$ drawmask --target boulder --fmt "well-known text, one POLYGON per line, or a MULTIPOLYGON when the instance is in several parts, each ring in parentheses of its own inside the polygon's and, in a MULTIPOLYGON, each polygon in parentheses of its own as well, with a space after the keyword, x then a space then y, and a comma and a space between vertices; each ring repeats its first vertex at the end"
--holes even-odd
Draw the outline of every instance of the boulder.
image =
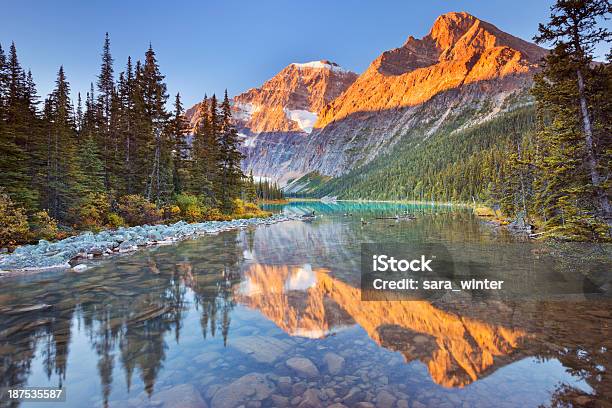
POLYGON ((274 362, 294 345, 289 341, 283 341, 272 337, 256 336, 243 336, 230 341, 230 346, 241 352, 249 355, 258 362, 270 364, 274 362))
POLYGON ((359 387, 352 387, 347 394, 343 397, 342 402, 347 405, 349 406, 353 406, 357 404, 359 402, 364 400, 365 394, 359 387))
POLYGON ((274 386, 269 382, 263 374, 257 373, 250 373, 221 388, 213 394, 211 405, 212 408, 235 408, 250 401, 260 401, 269 397, 274 390, 274 386))
POLYGON ((407 400, 403 399, 399 400, 398 400, 396 404, 397 408, 409 408, 409 405, 407 400))
POLYGON ((324 359, 330 374, 335 375, 341 372, 344 367, 345 359, 337 354, 329 352, 325 354, 324 359))
POLYGON ((271 400, 276 407, 280 408, 284 408, 288 406, 289 404, 289 398, 281 395, 275 394, 271 395, 271 400))
POLYGON ((79 264, 75 266, 71 269, 75 272, 82 272, 88 269, 87 265, 83 264, 79 264))
POLYGON ((290 377, 286 376, 280 378, 279 377, 277 386, 280 393, 286 396, 290 395, 292 390, 292 381, 290 377))
POLYGON ((302 377, 309 378, 319 377, 319 371, 312 361, 306 358, 300 357, 294 357, 286 360, 286 365, 290 368, 295 371, 297 375, 302 377))
POLYGON ((376 399, 377 405, 376 403, 377 408, 392 408, 396 402, 396 398, 389 392, 385 390, 382 390, 377 394, 376 399))
POLYGON ((194 386, 190 384, 182 384, 154 394, 151 400, 151 405, 158 406, 162 408, 208 408, 208 406, 194 386))
POLYGON ((321 403, 317 389, 310 389, 306 390, 302 396, 302 399, 297 408, 323 408, 321 403))

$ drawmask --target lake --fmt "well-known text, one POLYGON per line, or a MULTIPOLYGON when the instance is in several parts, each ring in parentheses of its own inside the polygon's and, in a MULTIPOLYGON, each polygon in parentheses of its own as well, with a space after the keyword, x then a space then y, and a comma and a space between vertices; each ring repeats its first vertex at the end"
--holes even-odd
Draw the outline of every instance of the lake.
MULTIPOLYGON (((291 221, 228 232, 90 262, 92 267, 84 272, 54 271, 0 280, 0 386, 4 388, 35 387, 61 387, 66 393, 65 403, 34 402, 0 406, 47 407, 216 407, 321 406, 464 407, 612 406, 611 303, 607 296, 529 296, 513 298, 457 293, 434 300, 363 301, 360 288, 360 245, 366 242, 434 243, 448 249, 458 269, 496 270, 508 277, 547 276, 553 272, 584 270, 610 281, 610 258, 591 261, 574 251, 567 257, 556 256, 554 246, 524 241, 482 222, 464 208, 384 203, 349 203, 296 202, 268 207, 272 210, 306 214, 314 210, 318 217, 310 221, 291 221), (416 215, 414 220, 377 219, 405 213, 416 215), (29 310, 35 305, 48 305, 42 310, 29 310)), ((587 253, 601 249, 585 245, 587 253)))

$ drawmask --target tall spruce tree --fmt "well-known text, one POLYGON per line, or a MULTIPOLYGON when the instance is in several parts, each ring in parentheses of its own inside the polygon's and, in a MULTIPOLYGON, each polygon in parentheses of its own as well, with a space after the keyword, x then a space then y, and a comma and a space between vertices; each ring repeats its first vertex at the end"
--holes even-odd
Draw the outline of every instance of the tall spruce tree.
POLYGON ((253 172, 251 168, 248 178, 245 183, 244 193, 244 197, 245 201, 253 203, 257 203, 257 193, 256 186, 254 181, 253 172))
POLYGON ((6 57, 4 50, 0 42, 0 125, 1 127, 5 119, 6 109, 6 101, 8 89, 8 69, 6 57))
POLYGON ((81 139, 78 147, 78 156, 77 167, 79 176, 78 180, 79 188, 79 193, 85 195, 91 193, 100 193, 105 191, 104 180, 104 168, 103 163, 100 157, 97 145, 91 136, 81 139))
POLYGON ((214 93, 209 101, 208 112, 208 130, 205 134, 204 144, 206 149, 205 158, 206 156, 206 173, 208 178, 212 184, 211 201, 216 206, 220 205, 220 198, 223 194, 222 190, 223 186, 222 181, 221 163, 223 159, 220 142, 220 132, 221 126, 218 105, 218 101, 214 93))
POLYGON ((163 81, 164 77, 160 72, 155 53, 150 45, 145 55, 145 62, 141 77, 141 85, 146 119, 150 122, 152 154, 149 158, 148 177, 145 196, 150 200, 160 203, 167 201, 173 191, 172 180, 172 173, 171 142, 167 128, 169 115, 166 111, 165 106, 168 97, 166 85, 163 81))
POLYGON ((98 97, 97 100, 97 116, 98 128, 96 134, 96 140, 101 152, 104 165, 105 179, 105 185, 107 189, 111 188, 114 181, 114 177, 116 170, 115 156, 114 154, 116 141, 113 138, 111 130, 111 110, 115 85, 114 80, 113 59, 110 50, 110 41, 109 34, 106 33, 101 56, 102 61, 97 80, 98 97))
POLYGON ((3 67, 2 80, 3 95, 2 99, 4 120, 0 132, 0 154, 2 158, 0 166, 0 183, 15 202, 31 210, 36 207, 37 195, 31 184, 30 156, 28 150, 31 134, 30 126, 35 126, 34 108, 33 99, 30 95, 26 76, 18 60, 15 44, 12 43, 9 52, 8 60, 2 63, 3 67))
POLYGON ((172 143, 173 173, 174 194, 180 194, 188 183, 188 171, 186 164, 189 154, 189 147, 186 139, 188 132, 188 124, 184 115, 184 111, 180 97, 180 93, 176 93, 173 115, 169 125, 169 130, 172 143))
POLYGON ((213 131, 213 127, 211 123, 211 110, 208 98, 205 96, 199 107, 199 120, 196 126, 190 157, 190 174, 189 178, 190 192, 202 196, 207 204, 211 206, 216 205, 214 186, 216 179, 217 169, 216 164, 219 150, 217 141, 213 131))
POLYGON ((146 195, 150 171, 151 159, 154 149, 154 142, 152 122, 149 118, 149 114, 146 105, 144 91, 144 70, 141 62, 137 59, 134 70, 134 79, 130 97, 132 102, 131 111, 133 135, 130 146, 129 169, 128 175, 131 186, 129 190, 133 194, 146 195))
POLYGON ((609 199, 610 167, 609 133, 605 132, 607 114, 593 108, 597 93, 594 84, 606 87, 605 81, 596 81, 604 73, 593 66, 593 50, 598 43, 610 41, 610 32, 600 25, 600 19, 608 16, 610 12, 609 2, 605 0, 558 0, 553 7, 549 23, 539 25, 539 34, 534 39, 539 43, 550 43, 555 47, 546 58, 543 72, 537 76, 533 92, 538 103, 539 124, 537 137, 538 143, 538 165, 540 169, 535 183, 540 211, 547 227, 561 237, 572 239, 599 239, 612 237, 612 212, 609 199))
POLYGON ((137 93, 138 88, 135 85, 135 75, 131 57, 128 57, 125 71, 120 74, 118 89, 118 95, 120 107, 120 112, 118 122, 118 126, 121 137, 122 150, 120 149, 123 155, 121 159, 122 164, 123 182, 123 188, 122 192, 126 194, 133 194, 135 191, 136 154, 137 150, 136 129, 135 125, 136 121, 136 101, 140 99, 137 93))
POLYGON ((48 201, 46 205, 52 217, 64 221, 68 221, 72 218, 70 211, 76 206, 81 195, 80 177, 78 165, 75 126, 73 120, 72 105, 70 99, 70 87, 65 75, 63 67, 60 67, 56 81, 56 86, 49 98, 48 115, 49 126, 48 141, 49 145, 47 158, 48 176, 46 197, 48 201))
POLYGON ((219 131, 220 158, 219 162, 220 168, 220 190, 219 199, 222 211, 226 213, 232 213, 234 209, 234 199, 240 196, 241 189, 244 176, 240 166, 243 155, 238 151, 238 135, 236 130, 232 123, 231 107, 226 89, 221 107, 221 113, 219 131))

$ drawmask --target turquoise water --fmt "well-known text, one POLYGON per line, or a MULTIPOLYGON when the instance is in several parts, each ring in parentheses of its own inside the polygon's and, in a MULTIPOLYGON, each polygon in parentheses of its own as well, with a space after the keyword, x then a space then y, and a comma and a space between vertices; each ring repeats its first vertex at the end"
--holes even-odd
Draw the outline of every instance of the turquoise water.
MULTIPOLYGON (((63 403, 21 403, 21 407, 146 406, 176 406, 187 393, 193 398, 190 406, 237 406, 250 400, 250 406, 299 406, 311 388, 316 390, 321 407, 340 402, 347 406, 368 401, 380 406, 437 407, 534 407, 565 403, 598 406, 612 403, 610 301, 598 299, 549 300, 481 298, 460 294, 431 302, 361 302, 359 287, 360 244, 364 242, 434 242, 449 248, 459 268, 500 269, 512 274, 547 273, 558 268, 573 270, 585 267, 580 259, 551 257, 546 247, 520 240, 484 224, 465 209, 383 203, 341 203, 328 205, 312 202, 269 207, 274 211, 318 214, 311 222, 294 221, 219 234, 93 262, 93 267, 81 273, 55 271, 0 281, 0 386, 5 387, 63 387, 68 399, 63 403), (252 373, 260 374, 265 391, 246 390, 242 401, 230 401, 219 398, 230 384, 252 373), (310 376, 291 367, 291 358, 308 358, 316 370, 310 376), (406 212, 417 216, 412 222, 378 219, 406 212), (20 312, 26 305, 52 305, 38 312, 20 312), (328 364, 330 357, 343 362, 334 367, 328 364)), ((242 382, 230 390, 250 388, 242 382)))

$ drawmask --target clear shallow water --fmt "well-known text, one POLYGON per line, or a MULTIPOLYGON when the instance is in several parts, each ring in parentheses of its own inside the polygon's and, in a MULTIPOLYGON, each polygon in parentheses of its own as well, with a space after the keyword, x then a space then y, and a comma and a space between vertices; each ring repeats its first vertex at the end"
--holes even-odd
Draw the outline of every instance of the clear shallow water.
POLYGON ((464 267, 502 268, 517 272, 584 267, 579 261, 558 261, 542 255, 541 248, 531 243, 516 243, 513 238, 486 226, 462 210, 377 203, 343 203, 335 205, 316 203, 294 203, 272 209, 304 213, 314 210, 322 216, 311 222, 290 222, 225 233, 100 261, 84 273, 54 272, 0 281, 0 375, 2 387, 61 386, 68 392, 65 404, 29 403, 20 406, 117 406, 176 406, 183 395, 194 394, 206 402, 210 406, 224 406, 218 397, 219 389, 250 373, 261 373, 267 391, 247 394, 264 406, 278 406, 285 401, 298 406, 306 388, 317 388, 322 406, 341 400, 348 406, 364 401, 413 407, 483 406, 534 407, 566 402, 587 406, 607 406, 612 403, 610 301, 601 300, 547 301, 479 299, 461 295, 434 302, 361 302, 359 288, 359 245, 363 242, 435 242, 444 244, 464 267), (285 364, 292 357, 308 357, 319 373, 305 380, 285 364), (373 219, 405 211, 418 215, 416 221, 400 222, 373 219), (328 352, 345 359, 340 371, 332 374, 325 360, 328 352), (18 308, 36 303, 53 306, 43 311, 15 313, 18 308), (360 217, 371 222, 362 226, 360 217))

